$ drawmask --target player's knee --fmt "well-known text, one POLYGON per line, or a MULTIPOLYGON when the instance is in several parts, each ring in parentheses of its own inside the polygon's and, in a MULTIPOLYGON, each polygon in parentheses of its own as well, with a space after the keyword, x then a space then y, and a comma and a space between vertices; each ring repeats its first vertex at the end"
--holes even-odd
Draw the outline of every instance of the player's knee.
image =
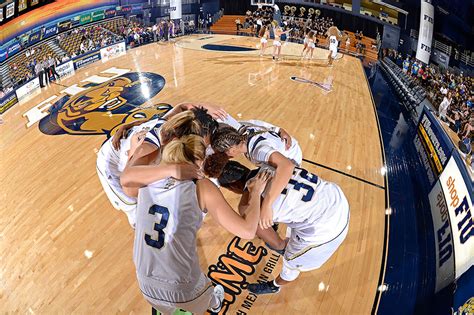
POLYGON ((286 281, 290 282, 296 280, 300 274, 300 271, 295 269, 291 269, 287 266, 284 264, 282 268, 282 270, 280 274, 280 278, 286 281))

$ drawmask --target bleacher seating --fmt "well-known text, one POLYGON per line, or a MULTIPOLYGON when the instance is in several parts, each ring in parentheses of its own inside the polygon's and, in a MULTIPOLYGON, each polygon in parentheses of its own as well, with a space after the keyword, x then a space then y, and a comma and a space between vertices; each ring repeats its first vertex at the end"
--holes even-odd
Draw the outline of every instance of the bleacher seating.
POLYGON ((42 61, 44 56, 52 55, 55 59, 57 56, 48 45, 39 45, 28 50, 29 52, 34 51, 33 55, 26 56, 26 52, 22 52, 13 57, 8 63, 10 67, 10 78, 18 78, 13 80, 15 81, 25 78, 30 71, 26 66, 32 61, 36 59, 42 61), (16 70, 12 70, 14 65, 16 66, 16 70))
POLYGON ((383 71, 387 76, 389 81, 392 85, 400 98, 405 107, 409 110, 416 110, 416 106, 422 102, 426 98, 426 93, 424 89, 410 76, 404 73, 401 68, 396 65, 393 61, 387 57, 382 60, 380 64, 383 71))
POLYGON ((124 27, 128 23, 126 19, 122 17, 119 18, 115 19, 114 19, 101 24, 102 27, 118 35, 119 34, 121 33, 121 29, 123 25, 124 27))

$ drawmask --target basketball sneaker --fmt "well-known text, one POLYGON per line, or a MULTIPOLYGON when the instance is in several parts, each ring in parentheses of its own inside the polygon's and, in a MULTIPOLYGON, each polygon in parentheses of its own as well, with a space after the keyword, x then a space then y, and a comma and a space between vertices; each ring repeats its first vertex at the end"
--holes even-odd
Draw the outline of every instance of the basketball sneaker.
POLYGON ((280 291, 280 287, 279 287, 275 285, 273 280, 261 283, 253 283, 248 285, 248 291, 249 291, 254 294, 258 295, 263 294, 268 294, 277 293, 280 291))
POLYGON ((216 296, 217 297, 219 301, 219 305, 218 306, 214 308, 210 308, 211 314, 218 314, 220 311, 223 305, 224 295, 225 294, 224 289, 221 285, 216 285, 214 288, 214 296, 216 296))

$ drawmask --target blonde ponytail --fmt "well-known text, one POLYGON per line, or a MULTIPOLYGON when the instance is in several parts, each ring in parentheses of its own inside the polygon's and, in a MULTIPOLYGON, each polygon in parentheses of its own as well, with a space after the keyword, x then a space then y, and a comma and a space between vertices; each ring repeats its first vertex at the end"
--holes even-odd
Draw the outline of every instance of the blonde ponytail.
POLYGON ((205 157, 206 146, 202 137, 195 135, 189 135, 174 139, 166 145, 164 147, 162 153, 162 162, 172 164, 186 163, 190 164, 194 163, 199 160, 203 161, 205 157))

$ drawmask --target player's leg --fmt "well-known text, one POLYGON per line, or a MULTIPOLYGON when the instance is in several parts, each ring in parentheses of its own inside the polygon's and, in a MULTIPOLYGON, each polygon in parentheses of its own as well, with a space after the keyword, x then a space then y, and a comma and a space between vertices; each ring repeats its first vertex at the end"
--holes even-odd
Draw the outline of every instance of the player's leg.
POLYGON ((276 43, 273 44, 273 49, 272 58, 275 60, 276 55, 277 47, 276 43))
POLYGON ((328 61, 328 65, 331 66, 332 64, 332 60, 333 62, 332 57, 332 52, 330 51, 327 57, 328 61))
POLYGON ((277 49, 278 51, 277 55, 277 59, 279 59, 281 54, 281 45, 282 44, 278 45, 277 49))
POLYGON ((256 235, 264 241, 267 246, 268 247, 281 255, 283 255, 285 250, 286 244, 286 240, 281 239, 276 231, 272 228, 264 229, 259 228, 261 227, 257 227, 257 230, 256 235))

